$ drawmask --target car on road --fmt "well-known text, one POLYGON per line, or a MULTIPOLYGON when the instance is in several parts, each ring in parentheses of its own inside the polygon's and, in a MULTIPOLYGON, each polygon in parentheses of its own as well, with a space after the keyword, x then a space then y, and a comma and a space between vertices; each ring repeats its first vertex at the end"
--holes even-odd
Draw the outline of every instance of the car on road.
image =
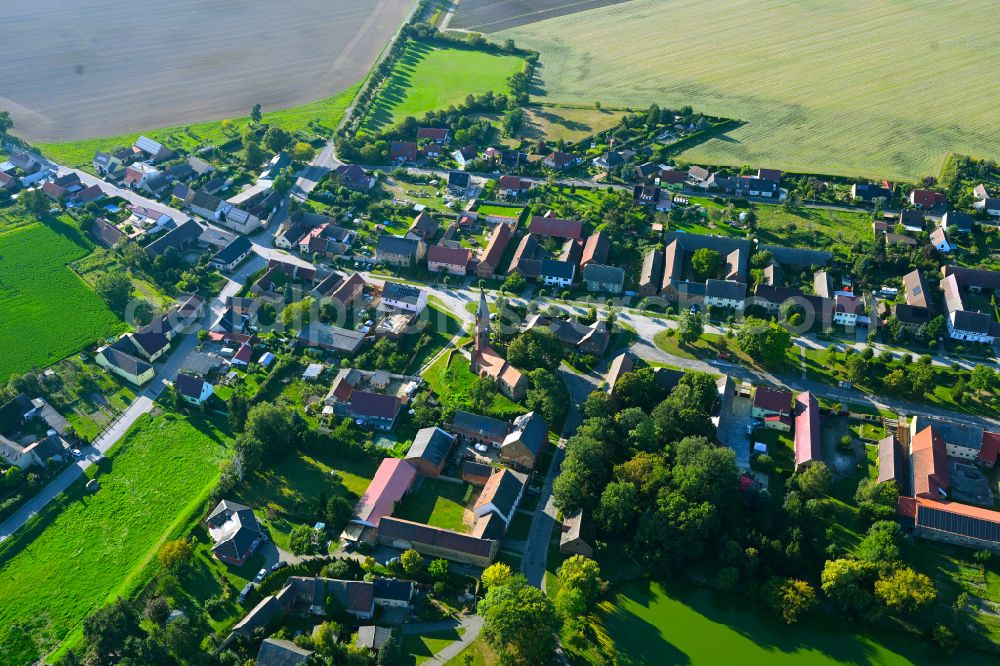
POLYGON ((268 572, 267 568, 262 568, 257 574, 252 582, 259 583, 267 576, 268 572))
POLYGON ((853 387, 852 383, 850 382, 844 381, 842 380, 837 383, 840 388, 849 389, 853 387))
POLYGON ((288 562, 283 560, 279 560, 271 566, 271 571, 273 572, 288 566, 288 562))
POLYGON ((79 458, 82 455, 81 450, 77 448, 73 448, 70 452, 72 456, 79 458))

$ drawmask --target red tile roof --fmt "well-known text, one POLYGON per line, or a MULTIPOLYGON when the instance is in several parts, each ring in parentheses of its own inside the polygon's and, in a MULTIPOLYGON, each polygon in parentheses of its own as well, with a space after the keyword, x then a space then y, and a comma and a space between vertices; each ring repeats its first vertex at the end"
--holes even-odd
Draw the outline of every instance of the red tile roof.
POLYGON ((461 247, 455 248, 439 245, 434 245, 427 249, 427 259, 428 263, 438 263, 453 266, 467 267, 472 255, 471 250, 461 247))
POLYGON ((519 176, 511 175, 502 175, 498 181, 498 190, 526 190, 530 188, 530 181, 522 180, 519 176))
POLYGON ((582 231, 583 225, 581 221, 550 217, 532 216, 529 228, 529 233, 536 235, 541 235, 559 238, 565 238, 580 239, 582 236, 582 231))
POLYGON ((949 484, 949 476, 945 444, 934 428, 929 426, 918 433, 911 440, 911 459, 913 470, 913 491, 916 496, 932 499, 940 499, 942 490, 947 491, 949 484))
POLYGON ((480 263, 489 265, 494 272, 498 265, 511 239, 512 233, 508 225, 502 223, 497 225, 494 229, 487 246, 483 252, 480 259, 480 263))
POLYGON ((809 392, 804 392, 795 397, 795 434, 794 439, 795 461, 796 467, 809 462, 821 460, 822 456, 821 446, 819 406, 814 396, 809 392))
POLYGON ((417 132, 417 139, 430 139, 436 141, 443 141, 447 139, 449 132, 448 128, 419 128, 417 132))
POLYGON ((755 389, 754 394, 753 407, 766 411, 789 414, 791 410, 792 395, 790 391, 783 389, 772 389, 768 387, 760 386, 755 389))
POLYGON ((982 446, 978 455, 977 460, 990 464, 995 464, 1000 454, 1000 433, 990 432, 984 432, 982 446))
POLYGON ((355 507, 355 516, 357 520, 377 527, 382 518, 391 515, 395 505, 408 491, 416 478, 417 472, 415 466, 406 460, 395 458, 384 458, 368 487, 355 507))
POLYGON ((915 205, 927 208, 934 206, 945 197, 939 193, 928 190, 914 190, 911 194, 911 202, 915 205))
POLYGON ((579 264, 583 266, 589 263, 605 264, 608 254, 610 248, 610 244, 607 235, 600 231, 589 236, 584 246, 581 258, 579 264))

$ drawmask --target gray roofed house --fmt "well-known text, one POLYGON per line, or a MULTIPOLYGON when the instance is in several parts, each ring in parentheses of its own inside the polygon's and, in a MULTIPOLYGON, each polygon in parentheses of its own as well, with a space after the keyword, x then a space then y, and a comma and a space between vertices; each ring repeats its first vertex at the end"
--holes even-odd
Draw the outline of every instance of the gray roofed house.
POLYGON ((539 414, 535 412, 529 412, 518 417, 513 421, 511 433, 507 434, 500 446, 500 457, 503 461, 525 469, 532 469, 535 465, 538 456, 547 440, 548 427, 545 419, 539 414))
POLYGON ((356 390, 351 395, 349 406, 349 415, 353 418, 371 426, 384 430, 391 430, 393 426, 401 408, 401 401, 397 396, 356 390))
POLYGON ((731 304, 738 302, 741 303, 746 298, 747 290, 747 283, 730 280, 722 280, 710 279, 706 281, 706 302, 710 305, 720 305, 724 307, 737 307, 731 304))
POLYGON ((431 427, 418 430, 411 446, 405 458, 413 463, 421 473, 431 476, 437 476, 443 468, 455 437, 439 427, 431 427))
POLYGON ((560 552, 564 554, 578 554, 587 557, 593 557, 593 547, 591 543, 593 539, 593 533, 592 524, 581 510, 577 511, 564 517, 560 538, 560 552))
POLYGON ((103 245, 107 247, 112 247, 124 238, 126 234, 113 224, 104 218, 96 218, 91 229, 92 235, 103 245))
POLYGON ((507 469, 500 469, 492 476, 484 487, 472 510, 476 518, 480 519, 492 512, 498 514, 508 526, 523 494, 527 476, 507 469))
POLYGON ((786 265, 804 267, 819 267, 827 265, 832 259, 832 253, 827 251, 771 245, 761 245, 758 250, 771 252, 775 263, 786 265))
POLYGON ((576 266, 575 262, 563 261, 548 259, 541 259, 539 269, 539 277, 547 284, 556 284, 562 286, 568 286, 574 280, 576 266))
POLYGON ((214 172, 217 169, 212 165, 197 157, 192 156, 188 158, 187 163, 191 168, 193 172, 199 176, 202 176, 208 173, 214 172))
POLYGON ((387 234, 383 234, 378 240, 375 251, 375 260, 402 267, 408 267, 421 259, 425 250, 425 244, 420 239, 399 237, 387 234))
POLYGON ((216 253, 210 261, 211 265, 221 270, 231 270, 248 256, 253 250, 253 245, 249 239, 244 236, 238 236, 230 243, 216 253))
POLYGON ((815 295, 827 299, 831 298, 833 293, 831 279, 827 271, 821 270, 814 273, 813 287, 815 295))
POLYGON ((479 538, 469 534, 465 534, 388 516, 383 516, 379 522, 377 539, 380 544, 404 549, 413 548, 419 552, 456 561, 483 567, 488 566, 493 560, 499 548, 499 543, 495 540, 479 538))
POLYGON ((123 337, 113 345, 98 350, 95 360, 99 365, 137 385, 141 385, 151 380, 154 374, 153 366, 129 352, 136 351, 127 338, 123 337))
POLYGON ((452 420, 451 429, 457 434, 473 440, 500 445, 508 434, 510 427, 507 422, 457 409, 452 420))
POLYGON ((206 523, 209 527, 209 533, 214 542, 212 552, 218 559, 237 566, 242 566, 253 553, 263 538, 264 534, 251 508, 235 502, 223 500, 215 508, 206 519, 206 523))
POLYGON ((405 581, 392 578, 377 578, 373 581, 374 587, 374 601, 376 605, 383 606, 397 606, 401 607, 408 606, 413 596, 414 590, 414 583, 410 580, 405 581))
POLYGON ((362 648, 366 648, 372 651, 378 651, 392 636, 392 629, 388 627, 383 627, 371 625, 358 627, 358 637, 356 642, 356 646, 362 648))
POLYGON ((655 248, 647 251, 644 258, 639 283, 639 294, 642 296, 653 296, 658 292, 662 281, 663 264, 664 258, 663 252, 655 248))
POLYGON ((932 309, 932 301, 924 278, 919 270, 915 270, 903 276, 904 295, 906 304, 912 306, 925 308, 929 310, 932 309))
POLYGON ((573 320, 567 320, 557 319, 549 320, 540 316, 536 316, 528 322, 528 328, 544 326, 559 338, 564 344, 584 353, 603 356, 610 341, 611 336, 606 324, 603 320, 599 320, 588 326, 573 320))
POLYGON ((365 334, 357 331, 315 322, 311 322, 300 331, 297 337, 298 342, 308 347, 315 347, 352 355, 358 351, 364 342, 365 334))
POLYGON ((300 647, 291 641, 269 637, 264 639, 257 654, 256 661, 256 666, 298 666, 305 663, 314 652, 300 647))
POLYGON ((623 289, 625 277, 625 270, 620 267, 590 263, 583 267, 583 279, 586 283, 589 291, 620 293, 623 289))
POLYGON ((202 227, 193 220, 188 220, 159 237, 144 248, 145 253, 152 257, 162 254, 165 250, 172 247, 180 251, 196 244, 202 233, 202 227))
POLYGON ((901 494, 908 495, 909 481, 909 472, 908 455, 895 435, 889 435, 878 442, 878 454, 879 464, 877 481, 881 483, 891 480, 895 480, 901 494))
POLYGON ((305 607, 315 614, 325 614, 327 599, 332 596, 342 609, 351 615, 363 619, 370 619, 374 613, 374 587, 372 582, 335 579, 320 577, 307 577, 293 576, 288 579, 288 584, 292 587, 294 594, 294 603, 305 607))
POLYGON ((620 354, 611 361, 606 377, 606 391, 613 395, 615 386, 620 378, 625 374, 632 371, 635 365, 632 355, 627 351, 620 354))

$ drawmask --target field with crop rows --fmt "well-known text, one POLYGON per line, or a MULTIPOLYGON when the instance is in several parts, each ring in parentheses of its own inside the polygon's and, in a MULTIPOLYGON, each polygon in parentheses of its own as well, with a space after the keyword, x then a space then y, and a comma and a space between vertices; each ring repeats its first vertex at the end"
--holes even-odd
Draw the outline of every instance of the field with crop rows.
POLYGON ((4 574, 0 582, 0 664, 28 664, 44 655, 62 641, 79 636, 83 619, 103 604, 132 592, 146 577, 147 569, 162 542, 186 529, 218 476, 226 436, 213 421, 167 415, 158 417, 143 416, 101 464, 96 477, 102 487, 95 493, 86 492, 82 479, 46 507, 33 521, 0 546, 0 568, 4 574))
POLYGON ((513 38, 519 46, 541 52, 537 100, 645 107, 651 103, 677 107, 688 105, 706 113, 745 120, 744 127, 687 151, 685 159, 704 163, 771 166, 788 170, 907 179, 937 174, 948 152, 994 158, 1000 157, 1000 133, 995 129, 1000 88, 985 85, 984 73, 1000 70, 1000 52, 994 37, 1000 29, 1000 15, 993 0, 944 3, 928 1, 861 0, 853 3, 787 2, 780 0, 731 0, 722 11, 713 11, 703 3, 684 3, 677 0, 635 0, 629 3, 559 17, 496 33, 494 39, 513 38))
POLYGON ((79 230, 61 218, 43 223, 33 223, 8 230, 0 223, 0 377, 7 379, 13 373, 22 373, 36 366, 44 367, 122 329, 123 325, 98 295, 67 267, 68 263, 86 255, 92 247, 79 230))
POLYGON ((444 109, 462 102, 468 94, 478 95, 489 91, 504 93, 508 91, 507 78, 524 68, 524 61, 517 56, 495 54, 482 51, 444 47, 418 42, 411 42, 397 63, 393 72, 384 84, 364 124, 365 129, 374 131, 396 123, 408 116, 419 117, 428 111, 444 109))
POLYGON ((606 6, 617 4, 628 0, 461 0, 455 13, 448 27, 468 30, 485 33, 491 33, 539 21, 606 6))

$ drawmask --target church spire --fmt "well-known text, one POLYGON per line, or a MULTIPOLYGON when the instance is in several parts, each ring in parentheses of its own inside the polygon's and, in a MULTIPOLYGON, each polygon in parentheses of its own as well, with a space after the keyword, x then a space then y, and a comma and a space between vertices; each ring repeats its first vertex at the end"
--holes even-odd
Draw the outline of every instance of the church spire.
POLYGON ((490 314, 484 290, 481 287, 480 294, 480 300, 476 315, 476 328, 475 349, 478 351, 490 345, 490 314))

